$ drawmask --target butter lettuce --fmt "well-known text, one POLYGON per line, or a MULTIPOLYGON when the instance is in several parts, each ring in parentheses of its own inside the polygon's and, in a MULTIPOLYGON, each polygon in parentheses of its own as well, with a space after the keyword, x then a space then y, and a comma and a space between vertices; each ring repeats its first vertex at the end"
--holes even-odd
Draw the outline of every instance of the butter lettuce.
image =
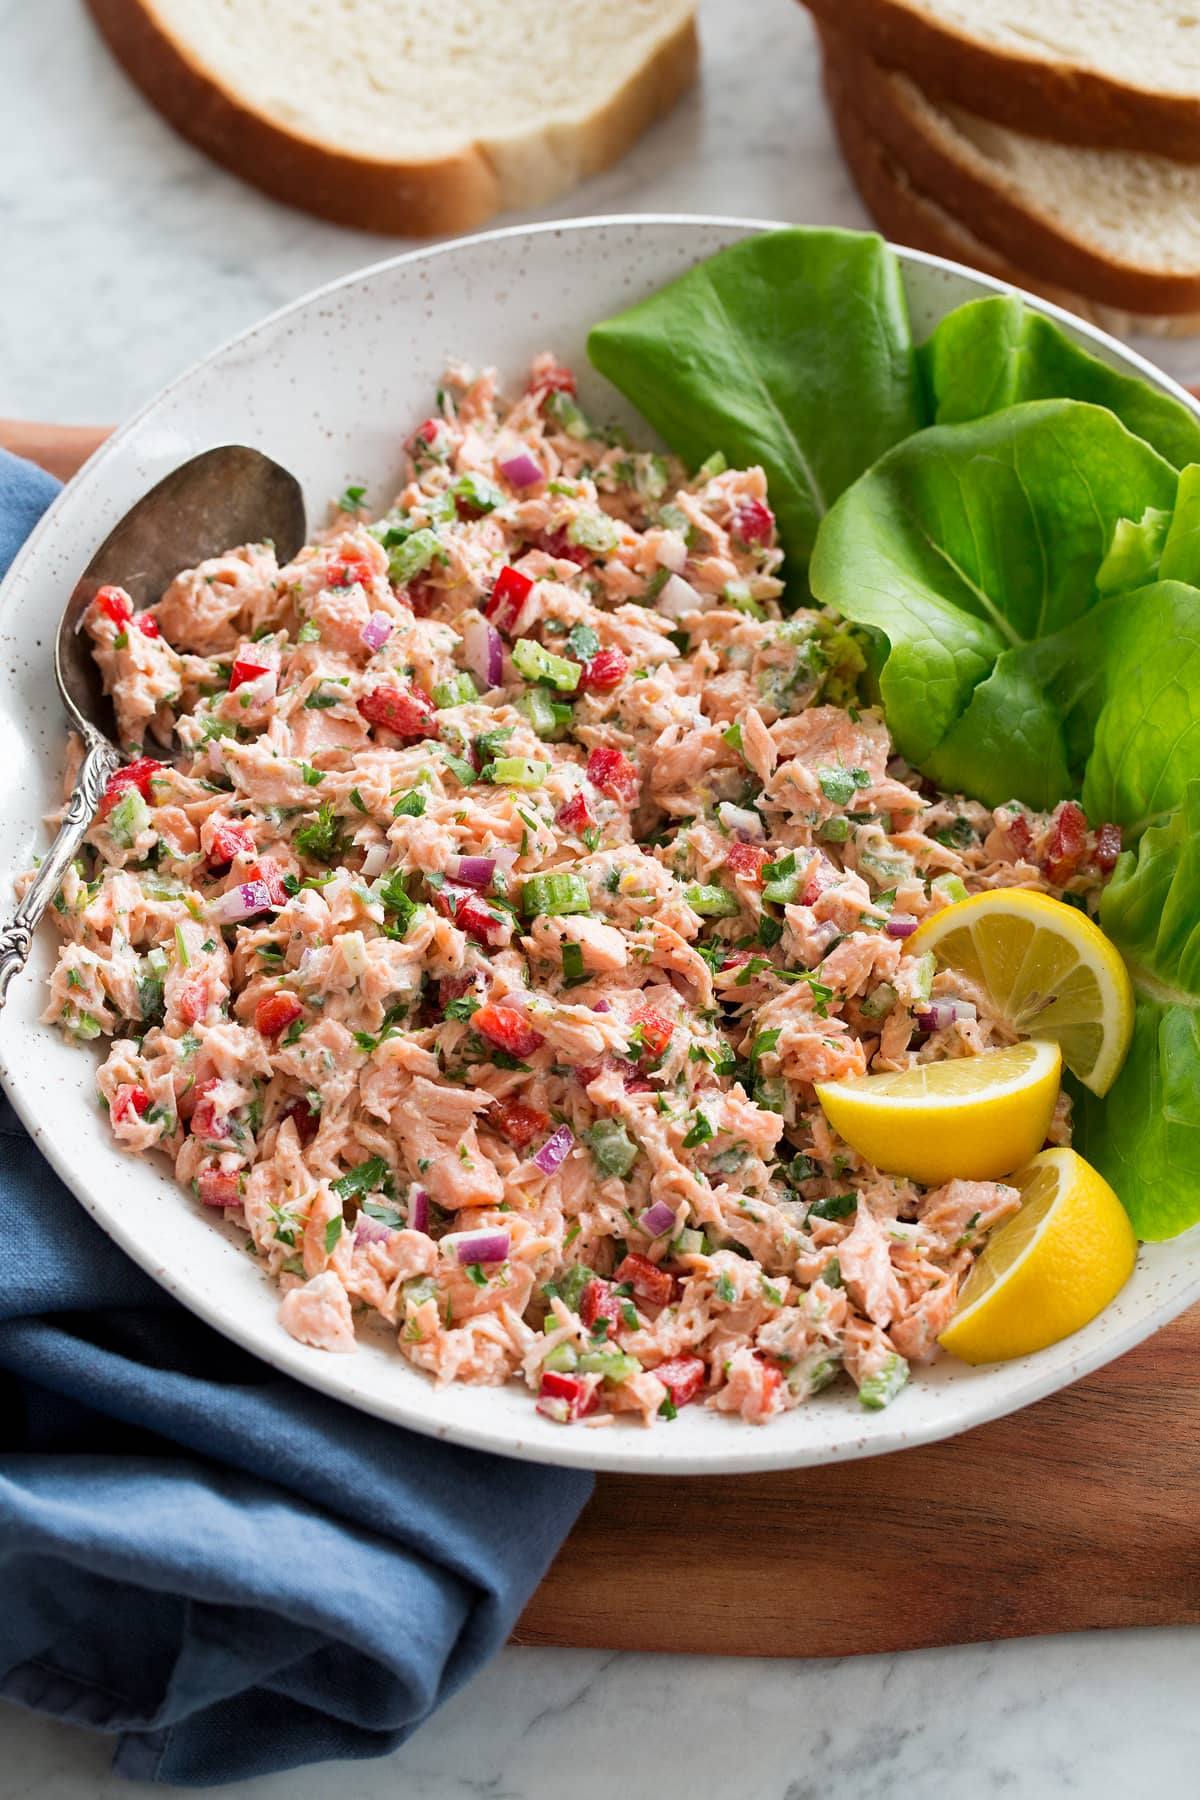
POLYGON ((1104 408, 1073 400, 1024 402, 970 423, 929 427, 888 452, 842 496, 821 526, 809 573, 813 595, 842 614, 885 635, 889 648, 878 679, 888 724, 902 753, 932 778, 994 804, 1013 797, 1043 808, 1077 789, 1081 754, 1070 716, 1089 683, 1100 675, 1077 626, 1098 602, 1096 578, 1118 526, 1133 508, 1173 512, 1179 477, 1173 467, 1104 408))
POLYGON ((693 268, 655 295, 593 329, 587 342, 590 359, 693 469, 717 449, 735 466, 762 465, 792 576, 801 576, 821 520, 840 493, 886 450, 922 424, 915 357, 899 266, 891 250, 876 236, 837 230, 795 229, 752 236, 693 268))
POLYGON ((1172 816, 1146 830, 1135 852, 1123 854, 1100 902, 1100 924, 1126 958, 1136 993, 1136 1022, 1130 1053, 1115 1085, 1101 1101, 1075 1085, 1075 1142, 1080 1151, 1105 1175, 1126 1206, 1138 1235, 1145 1239, 1167 1239, 1200 1221, 1200 780, 1193 780, 1172 816))

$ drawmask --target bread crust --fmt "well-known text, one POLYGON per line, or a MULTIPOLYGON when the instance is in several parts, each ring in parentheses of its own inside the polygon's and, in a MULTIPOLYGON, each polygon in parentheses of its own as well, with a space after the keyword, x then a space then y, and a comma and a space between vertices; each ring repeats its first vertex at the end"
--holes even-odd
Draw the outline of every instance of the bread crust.
POLYGON ((469 231, 507 207, 544 201, 616 160, 656 118, 667 111, 694 80, 699 60, 695 20, 690 15, 626 83, 578 128, 570 163, 550 150, 549 138, 563 139, 563 127, 555 126, 537 160, 537 195, 507 186, 502 168, 481 143, 466 145, 458 153, 428 161, 403 162, 365 157, 333 148, 288 129, 252 107, 191 56, 156 20, 151 0, 85 0, 99 30, 130 78, 173 128, 224 167, 276 199, 342 225, 387 235, 431 236, 469 231))
POLYGON ((852 98, 841 88, 835 71, 826 64, 825 84, 833 122, 845 160, 863 201, 882 233, 894 241, 979 270, 1011 287, 1035 293, 1117 336, 1138 333, 1174 338, 1200 334, 1200 311, 1160 315, 1111 308, 1020 269, 927 195, 919 191, 885 147, 866 130, 858 120, 852 98))
POLYGON ((967 33, 925 16, 919 0, 800 0, 820 21, 851 36, 860 49, 885 66, 907 71, 928 94, 1025 133, 1078 145, 1156 153, 1183 162, 1200 162, 1200 97, 1157 93, 1076 65, 1046 62, 1035 56, 989 47, 967 33))
POLYGON ((842 94, 852 94, 856 121, 891 152, 918 191, 937 197, 949 213, 971 224, 971 229, 1016 266, 1058 287, 1087 295, 1095 302, 1129 311, 1154 314, 1187 313, 1200 308, 1200 269, 1183 275, 1147 269, 1114 260, 1011 195, 999 182, 954 155, 916 110, 905 103, 905 95, 887 71, 861 53, 843 34, 820 28, 827 65, 834 70, 842 94))

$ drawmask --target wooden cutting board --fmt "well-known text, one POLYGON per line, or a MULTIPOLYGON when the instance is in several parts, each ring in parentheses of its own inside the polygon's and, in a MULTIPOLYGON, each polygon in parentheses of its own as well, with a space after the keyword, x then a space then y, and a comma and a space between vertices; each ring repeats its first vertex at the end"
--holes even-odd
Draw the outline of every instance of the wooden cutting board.
MULTIPOLYGON (((732 1477, 665 1478, 605 1475, 512 1635, 515 1644, 775 1656, 828 1656, 889 1651, 1092 1628, 1200 1623, 1200 1306, 1121 1359, 1032 1408, 943 1443, 877 1458, 800 1471, 732 1477)), ((0 443, 67 478, 106 435, 103 428, 41 426, 0 420, 0 443)))
POLYGON ((1068 1389, 1019 1413, 945 1442, 877 1458, 805 1470, 731 1477, 667 1478, 601 1475, 595 1494, 518 1624, 514 1643, 771 1656, 840 1656, 1095 1628, 1200 1623, 1200 1308, 1195 1308, 1139 1348, 1068 1389))

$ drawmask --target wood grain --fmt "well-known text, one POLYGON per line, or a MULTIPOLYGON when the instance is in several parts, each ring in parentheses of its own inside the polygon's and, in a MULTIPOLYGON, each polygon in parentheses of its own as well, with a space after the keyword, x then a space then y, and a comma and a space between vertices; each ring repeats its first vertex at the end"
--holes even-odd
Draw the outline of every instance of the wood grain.
POLYGON ((513 1633, 515 1644, 775 1656, 838 1656, 1106 1627, 1200 1623, 1200 1405, 1200 1309, 1195 1309, 1126 1356, 1051 1399, 946 1442, 878 1458, 808 1470, 721 1478, 605 1477, 513 1633))
MULTIPOLYGON (((512 1635, 515 1644, 777 1656, 837 1656, 1105 1627, 1200 1624, 1200 1405, 1200 1307, 1121 1359, 1037 1406, 943 1443, 879 1458, 808 1470, 725 1478, 600 1477, 593 1497, 512 1635)), ((0 442, 67 478, 103 439, 106 429, 39 426, 0 420, 0 442)))

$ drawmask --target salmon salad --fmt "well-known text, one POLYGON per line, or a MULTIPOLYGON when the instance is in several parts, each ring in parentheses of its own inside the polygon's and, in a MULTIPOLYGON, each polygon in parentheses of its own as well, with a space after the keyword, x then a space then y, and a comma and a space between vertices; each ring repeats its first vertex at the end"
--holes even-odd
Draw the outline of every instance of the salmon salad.
MULTIPOLYGON (((967 978, 906 947, 929 914, 988 888, 1018 886, 1087 899, 1107 877, 1120 847, 1070 800, 1047 813, 941 794, 896 756, 867 678, 871 636, 828 610, 790 603, 765 473, 711 456, 696 474, 586 417, 571 373, 545 354, 508 398, 491 373, 451 367, 429 416, 406 439, 400 490, 391 504, 350 485, 322 531, 284 567, 269 543, 242 545, 179 575, 145 612, 118 587, 102 587, 84 620, 129 759, 113 778, 51 914, 61 937, 46 1017, 77 1041, 108 1040, 97 1083, 114 1140, 131 1155, 164 1155, 193 1202, 241 1228, 246 1249, 279 1284, 281 1327, 309 1347, 349 1354, 365 1329, 388 1331, 408 1361, 440 1383, 523 1384, 540 1413, 559 1424, 668 1423, 689 1402, 762 1426, 846 1376, 867 1408, 885 1407, 936 1349, 968 1270, 1021 1195, 1005 1182, 953 1179, 933 1189, 877 1170, 834 1135, 814 1085, 997 1049, 1015 1037, 967 978)), ((1070 1142, 1070 1101, 1060 1095, 1049 1140, 1070 1142)))

